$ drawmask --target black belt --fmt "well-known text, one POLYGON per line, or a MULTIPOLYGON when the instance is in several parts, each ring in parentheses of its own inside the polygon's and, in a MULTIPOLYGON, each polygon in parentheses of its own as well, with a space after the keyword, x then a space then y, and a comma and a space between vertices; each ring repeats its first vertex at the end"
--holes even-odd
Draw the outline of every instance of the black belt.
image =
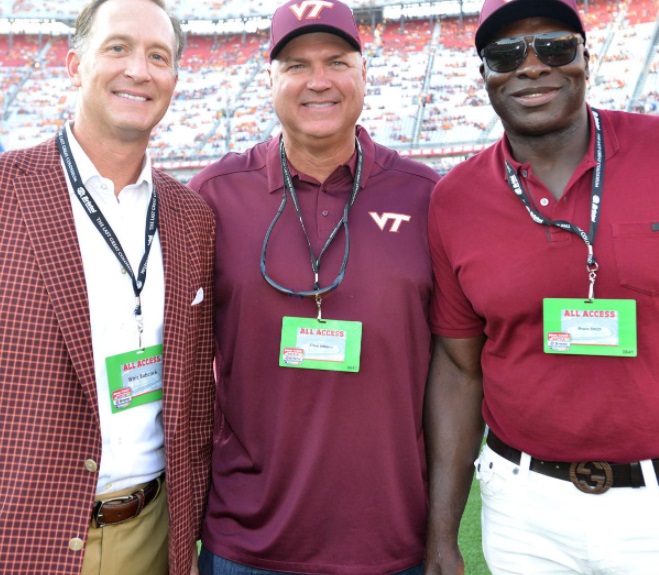
POLYGON ((161 486, 165 476, 163 472, 161 476, 149 482, 141 489, 129 495, 112 498, 96 502, 92 509, 92 519, 99 528, 108 525, 113 525, 122 523, 130 519, 137 517, 148 504, 156 499, 161 490, 161 486))
MULTIPOLYGON (((544 461, 531 457, 530 470, 551 477, 571 482, 581 491, 592 494, 598 494, 603 493, 611 487, 632 487, 637 488, 645 485, 640 463, 634 462, 626 464, 610 463, 602 461, 571 462, 544 461)), ((520 465, 522 452, 506 444, 489 430, 486 443, 494 452, 511 462, 520 465)), ((656 476, 659 480, 659 459, 653 459, 652 462, 656 476)))

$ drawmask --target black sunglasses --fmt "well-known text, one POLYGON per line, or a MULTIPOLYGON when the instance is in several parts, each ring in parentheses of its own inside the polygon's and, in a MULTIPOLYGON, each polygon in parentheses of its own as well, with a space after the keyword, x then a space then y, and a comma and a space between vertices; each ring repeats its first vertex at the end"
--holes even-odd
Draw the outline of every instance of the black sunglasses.
POLYGON ((559 32, 540 33, 534 36, 521 36, 501 39, 489 44, 481 51, 480 55, 490 70, 500 73, 511 72, 518 68, 525 60, 527 56, 528 46, 532 47, 537 57, 543 64, 554 67, 566 65, 572 62, 576 57, 578 45, 584 43, 584 39, 579 35, 568 32, 559 32))

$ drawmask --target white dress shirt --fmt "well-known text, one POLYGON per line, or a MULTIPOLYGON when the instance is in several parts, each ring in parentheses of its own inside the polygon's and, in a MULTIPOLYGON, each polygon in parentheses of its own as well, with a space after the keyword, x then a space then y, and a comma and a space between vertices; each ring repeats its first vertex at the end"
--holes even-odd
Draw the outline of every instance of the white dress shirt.
MULTIPOLYGON (((106 357, 139 349, 138 328, 134 313, 135 299, 131 279, 75 195, 67 174, 67 181, 84 269, 88 294, 95 369, 102 437, 102 449, 97 494, 120 490, 149 481, 163 472, 165 466, 162 399, 112 414, 106 363, 106 357)), ((153 187, 150 157, 146 154, 141 173, 136 183, 126 186, 116 197, 113 181, 102 177, 78 143, 68 125, 67 132, 71 153, 77 164, 81 180, 100 209, 122 246, 136 276, 144 253, 146 221, 153 187)), ((163 343, 164 275, 159 235, 155 235, 149 254, 146 279, 141 295, 144 329, 142 337, 143 348, 163 343)))

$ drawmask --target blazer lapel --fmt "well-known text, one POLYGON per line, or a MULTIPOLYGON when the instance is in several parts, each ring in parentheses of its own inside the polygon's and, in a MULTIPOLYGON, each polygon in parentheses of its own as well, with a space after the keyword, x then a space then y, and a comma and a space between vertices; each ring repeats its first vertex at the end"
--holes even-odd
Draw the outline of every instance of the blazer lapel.
POLYGON ((53 139, 39 147, 37 153, 26 152, 24 165, 20 165, 24 174, 15 178, 14 185, 32 243, 39 268, 73 365, 98 419, 97 399, 87 293, 83 267, 67 185, 56 147, 53 139))

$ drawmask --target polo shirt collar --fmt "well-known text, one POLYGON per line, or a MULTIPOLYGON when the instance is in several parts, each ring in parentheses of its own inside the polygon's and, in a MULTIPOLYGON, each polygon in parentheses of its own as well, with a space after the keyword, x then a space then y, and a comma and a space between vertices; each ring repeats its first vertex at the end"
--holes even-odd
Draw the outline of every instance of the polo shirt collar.
MULTIPOLYGON (((595 167, 596 163, 595 159, 595 131, 593 115, 591 106, 587 104, 589 120, 590 139, 588 149, 584 157, 575 171, 575 175, 580 176, 587 171, 595 167)), ((605 153, 606 162, 617 153, 619 149, 619 142, 615 130, 608 117, 605 113, 600 112, 600 118, 603 132, 605 153)), ((501 173, 504 180, 507 180, 505 171, 504 160, 508 160, 517 173, 528 164, 522 164, 513 158, 510 143, 507 135, 504 133, 503 137, 496 145, 498 149, 495 155, 500 166, 501 173)))
MULTIPOLYGON (((282 192, 284 185, 279 153, 279 142, 281 135, 278 135, 270 140, 267 145, 266 157, 268 185, 268 193, 282 192)), ((358 125, 356 128, 356 135, 362 147, 363 156, 362 180, 359 188, 364 189, 372 172, 375 160, 375 145, 365 129, 358 125)), ((346 164, 354 178, 356 167, 356 151, 346 164)), ((299 175, 299 172, 289 164, 289 169, 292 176, 299 175)))

